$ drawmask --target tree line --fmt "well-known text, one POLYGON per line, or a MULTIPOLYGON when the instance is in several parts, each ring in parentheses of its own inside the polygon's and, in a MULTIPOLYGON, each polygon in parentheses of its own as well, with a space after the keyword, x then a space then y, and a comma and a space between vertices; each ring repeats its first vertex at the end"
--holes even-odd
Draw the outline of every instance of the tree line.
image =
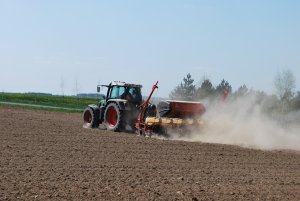
POLYGON ((214 86, 210 80, 206 78, 202 81, 200 85, 195 84, 195 80, 193 79, 191 74, 189 72, 183 79, 181 83, 173 89, 169 95, 170 99, 182 100, 189 101, 197 101, 205 99, 209 99, 214 100, 219 99, 223 100, 228 99, 234 99, 251 95, 255 95, 258 102, 263 102, 266 110, 273 111, 273 110, 287 112, 295 110, 300 110, 300 91, 295 92, 295 79, 293 73, 289 70, 285 70, 278 73, 274 79, 274 86, 276 90, 276 94, 268 95, 266 92, 250 89, 244 84, 239 87, 236 91, 233 91, 230 83, 223 78, 218 85, 214 86))

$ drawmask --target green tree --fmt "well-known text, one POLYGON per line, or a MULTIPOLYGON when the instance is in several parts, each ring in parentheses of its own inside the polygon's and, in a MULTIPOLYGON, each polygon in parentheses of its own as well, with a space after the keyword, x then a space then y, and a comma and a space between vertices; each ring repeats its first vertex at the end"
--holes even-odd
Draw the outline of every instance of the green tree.
POLYGON ((249 90, 245 84, 241 86, 240 86, 236 92, 233 94, 237 97, 245 96, 249 91, 249 90))
POLYGON ((218 86, 217 84, 216 91, 218 94, 224 94, 225 90, 229 93, 231 93, 232 89, 232 88, 228 81, 225 81, 223 78, 221 82, 218 86))
POLYGON ((187 101, 193 100, 194 94, 195 94, 196 86, 192 83, 194 83, 194 78, 193 80, 191 76, 189 72, 185 78, 183 78, 183 82, 182 82, 171 92, 169 96, 171 99, 184 100, 189 100, 187 101))
POLYGON ((213 85, 209 79, 204 79, 204 81, 202 82, 200 87, 196 90, 195 95, 195 99, 203 99, 209 97, 210 97, 214 94, 215 90, 214 86, 213 85))

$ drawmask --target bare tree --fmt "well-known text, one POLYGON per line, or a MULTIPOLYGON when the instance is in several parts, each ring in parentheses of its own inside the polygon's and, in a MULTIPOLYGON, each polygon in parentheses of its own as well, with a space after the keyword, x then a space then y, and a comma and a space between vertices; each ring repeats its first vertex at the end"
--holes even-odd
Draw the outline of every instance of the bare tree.
POLYGON ((285 70, 278 72, 276 76, 275 75, 274 83, 277 94, 281 102, 281 111, 283 112, 287 112, 290 110, 291 106, 291 101, 294 96, 295 84, 295 79, 293 74, 291 70, 285 70))
POLYGON ((276 76, 275 75, 274 83, 276 90, 277 94, 281 101, 289 101, 293 98, 294 94, 295 86, 295 79, 293 74, 291 70, 284 70, 279 72, 278 72, 276 76))
POLYGON ((60 88, 61 88, 62 96, 64 96, 64 88, 65 86, 64 79, 65 78, 61 77, 60 88))
POLYGON ((74 89, 75 91, 75 96, 77 96, 79 92, 79 86, 77 77, 75 77, 74 89))

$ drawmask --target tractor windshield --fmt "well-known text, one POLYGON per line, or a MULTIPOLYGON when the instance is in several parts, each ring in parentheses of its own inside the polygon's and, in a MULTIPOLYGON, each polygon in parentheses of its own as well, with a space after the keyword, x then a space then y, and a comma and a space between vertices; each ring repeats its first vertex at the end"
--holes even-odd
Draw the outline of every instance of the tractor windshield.
POLYGON ((110 93, 110 98, 113 99, 125 99, 131 102, 136 103, 138 104, 142 102, 142 100, 141 91, 139 87, 123 86, 113 86, 110 93))

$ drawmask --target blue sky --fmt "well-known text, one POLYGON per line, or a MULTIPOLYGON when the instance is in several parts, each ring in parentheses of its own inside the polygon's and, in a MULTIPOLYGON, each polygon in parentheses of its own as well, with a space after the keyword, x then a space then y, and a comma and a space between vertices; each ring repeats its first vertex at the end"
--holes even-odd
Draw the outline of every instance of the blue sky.
POLYGON ((300 90, 300 1, 254 0, 245 1, 237 0, 220 1, 206 0, 154 0, 148 1, 136 0, 84 1, 50 0, 46 1, 32 0, 0 0, 0 90, 7 92, 47 92, 55 94, 74 94, 78 92, 95 92, 97 83, 106 84, 114 80, 119 80, 143 84, 144 96, 148 93, 153 83, 158 79, 160 87, 156 95, 166 97, 173 88, 180 83, 187 73, 191 73, 196 83, 200 83, 203 77, 209 78, 216 86, 223 78, 231 84, 234 90, 245 83, 249 88, 274 93, 273 81, 277 72, 284 69, 291 69, 296 79, 296 90, 300 90))

